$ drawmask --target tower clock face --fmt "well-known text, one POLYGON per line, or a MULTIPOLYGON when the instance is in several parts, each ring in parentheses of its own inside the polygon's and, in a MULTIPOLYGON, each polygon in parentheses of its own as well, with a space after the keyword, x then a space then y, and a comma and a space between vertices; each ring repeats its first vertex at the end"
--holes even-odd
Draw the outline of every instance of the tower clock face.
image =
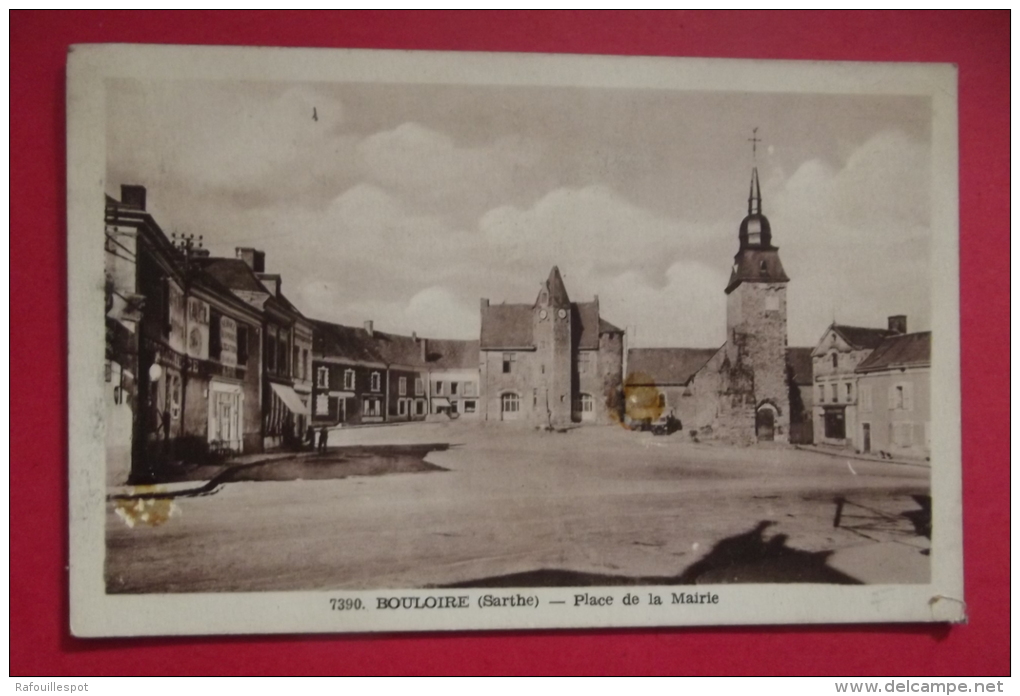
POLYGON ((539 314, 540 318, 545 320, 548 316, 548 312, 544 309, 542 309, 539 314))
POLYGON ((558 313, 559 318, 562 319, 566 317, 566 310, 561 308, 562 309, 559 309, 557 315, 558 313))

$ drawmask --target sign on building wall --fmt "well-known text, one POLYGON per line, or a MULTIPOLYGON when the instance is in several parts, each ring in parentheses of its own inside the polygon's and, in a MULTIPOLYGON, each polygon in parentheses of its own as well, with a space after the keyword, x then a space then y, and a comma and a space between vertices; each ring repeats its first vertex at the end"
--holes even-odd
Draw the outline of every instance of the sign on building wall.
POLYGON ((238 365, 237 352, 237 325, 236 321, 228 317, 224 316, 220 318, 220 362, 225 365, 234 366, 238 365))

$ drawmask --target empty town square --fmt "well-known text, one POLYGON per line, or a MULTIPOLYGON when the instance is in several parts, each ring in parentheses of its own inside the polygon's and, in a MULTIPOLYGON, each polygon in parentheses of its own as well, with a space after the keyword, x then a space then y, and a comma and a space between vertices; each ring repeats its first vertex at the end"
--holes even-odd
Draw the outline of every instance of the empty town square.
POLYGON ((308 452, 210 470, 205 479, 146 489, 144 497, 110 497, 107 518, 107 586, 112 593, 362 589, 448 587, 500 587, 716 584, 745 582, 924 583, 929 581, 930 469, 924 462, 891 461, 779 444, 738 447, 700 442, 685 429, 663 437, 610 425, 547 431, 516 424, 480 424, 458 420, 344 429, 331 432, 326 453, 308 452))

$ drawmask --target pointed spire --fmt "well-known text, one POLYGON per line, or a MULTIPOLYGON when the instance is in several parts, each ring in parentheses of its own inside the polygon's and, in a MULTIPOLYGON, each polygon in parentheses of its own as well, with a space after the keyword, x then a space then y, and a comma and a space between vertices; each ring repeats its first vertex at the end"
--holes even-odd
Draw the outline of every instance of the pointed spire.
POLYGON ((550 306, 567 306, 570 302, 561 274, 557 266, 554 265, 546 282, 546 289, 548 292, 550 306))
POLYGON ((758 177, 757 166, 752 168, 752 173, 748 203, 748 215, 761 214, 762 210, 760 187, 758 177))

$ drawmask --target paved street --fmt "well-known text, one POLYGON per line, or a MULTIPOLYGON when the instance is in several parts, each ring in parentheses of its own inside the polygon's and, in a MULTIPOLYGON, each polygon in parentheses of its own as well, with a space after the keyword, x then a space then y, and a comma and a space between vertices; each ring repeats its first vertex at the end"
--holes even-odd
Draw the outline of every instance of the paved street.
POLYGON ((850 460, 782 447, 738 448, 692 443, 684 432, 663 438, 607 426, 582 428, 565 433, 543 433, 507 425, 452 422, 335 431, 330 437, 331 446, 449 442, 449 450, 430 452, 425 461, 445 470, 327 480, 229 482, 212 495, 174 498, 164 524, 128 526, 111 502, 107 519, 107 581, 110 592, 223 591, 406 587, 483 584, 585 584, 770 581, 861 582, 927 582, 929 573, 923 507, 929 486, 928 467, 850 460))

